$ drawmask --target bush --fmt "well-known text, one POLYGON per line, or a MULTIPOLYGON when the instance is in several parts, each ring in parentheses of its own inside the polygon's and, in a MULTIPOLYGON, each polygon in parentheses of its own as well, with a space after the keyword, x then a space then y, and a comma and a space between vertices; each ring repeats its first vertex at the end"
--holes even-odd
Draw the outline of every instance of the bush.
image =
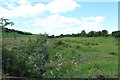
POLYGON ((48 47, 46 43, 47 39, 47 37, 43 36, 41 37, 40 37, 35 41, 29 41, 25 43, 20 45, 21 46, 15 47, 14 46, 11 50, 7 50, 3 45, 2 53, 3 52, 2 58, 3 60, 2 59, 3 69, 3 73, 8 74, 8 76, 26 77, 41 78, 42 78, 44 73, 46 72, 46 68, 45 65, 48 61, 49 52, 47 51, 48 47))

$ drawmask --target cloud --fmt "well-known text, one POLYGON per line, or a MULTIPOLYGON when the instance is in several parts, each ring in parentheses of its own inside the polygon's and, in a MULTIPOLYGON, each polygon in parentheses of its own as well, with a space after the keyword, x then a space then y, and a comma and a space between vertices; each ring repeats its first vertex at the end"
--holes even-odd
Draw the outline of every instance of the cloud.
POLYGON ((61 13, 74 10, 75 8, 81 6, 79 5, 74 1, 72 0, 64 0, 66 1, 62 0, 55 0, 52 2, 46 4, 40 3, 34 4, 36 5, 31 5, 31 3, 26 0, 18 0, 17 3, 21 5, 17 5, 17 6, 12 3, 6 3, 3 5, 7 5, 8 9, 3 7, 0 7, 0 13, 1 11, 0 17, 14 18, 15 17, 34 17, 46 14, 45 12, 56 13, 61 13))
POLYGON ((118 31, 119 30, 120 32, 120 29, 116 28, 110 28, 109 31, 109 33, 112 33, 114 31, 118 31))
POLYGON ((62 16, 59 14, 55 14, 50 16, 49 16, 44 19, 38 19, 34 21, 36 22, 32 25, 37 26, 38 26, 42 27, 44 32, 53 33, 57 35, 62 33, 66 34, 75 33, 79 33, 83 30, 86 30, 86 32, 93 31, 93 30, 98 31, 105 29, 105 27, 101 22, 105 19, 102 19, 103 17, 104 16, 100 16, 102 17, 101 19, 103 20, 101 20, 99 19, 98 21, 99 16, 94 17, 94 21, 92 21, 92 22, 88 20, 90 18, 91 20, 91 17, 84 17, 84 21, 82 17, 81 19, 79 18, 80 19, 73 18, 62 16))
POLYGON ((87 31, 87 32, 90 31, 100 31, 104 29, 105 29, 105 27, 102 23, 94 22, 85 22, 85 24, 84 22, 80 28, 87 31))
POLYGON ((79 24, 81 23, 79 19, 67 17, 62 16, 59 14, 53 14, 53 15, 46 17, 48 18, 43 19, 39 19, 39 17, 36 21, 35 19, 35 24, 33 25, 38 26, 43 26, 49 28, 47 29, 52 28, 50 29, 54 28, 58 28, 61 27, 59 28, 69 27, 77 25, 81 25, 79 24))
POLYGON ((20 16, 25 17, 34 17, 39 15, 43 13, 44 13, 45 9, 45 5, 40 3, 33 6, 31 5, 23 5, 19 6, 11 11, 14 15, 12 16, 16 17, 20 16))
POLYGON ((18 3, 22 5, 29 4, 31 3, 27 0, 17 0, 17 4, 18 3))
POLYGON ((53 34, 58 35, 62 33, 63 34, 79 33, 83 30, 87 31, 86 32, 94 30, 97 31, 104 29, 105 29, 105 26, 101 23, 104 21, 105 17, 103 16, 93 16, 80 18, 66 17, 61 15, 61 13, 67 13, 68 11, 72 11, 78 7, 81 7, 75 1, 71 0, 55 0, 52 2, 46 4, 40 3, 36 3, 38 4, 31 5, 31 3, 26 0, 19 0, 18 3, 21 4, 16 6, 16 5, 9 3, 4 4, 7 5, 9 9, 5 8, 1 6, 0 7, 0 13, 1 11, 0 17, 10 18, 12 19, 16 19, 17 17, 18 23, 17 21, 16 25, 11 27, 12 28, 24 31, 35 33, 44 33, 46 32, 50 34, 51 35, 53 34))
POLYGON ((76 7, 80 7, 80 5, 78 5, 75 1, 71 0, 54 0, 54 1, 46 5, 48 11, 52 12, 53 13, 64 13, 65 12, 74 10, 76 7))
POLYGON ((14 9, 15 8, 15 4, 13 3, 9 3, 7 2, 3 4, 7 5, 8 9, 14 9))
POLYGON ((79 19, 67 17, 62 16, 59 14, 54 14, 50 16, 49 16, 44 19, 39 19, 38 17, 35 21, 34 19, 34 23, 33 26, 39 26, 37 27, 38 29, 42 28, 42 32, 46 32, 50 34, 60 34, 62 30, 65 30, 67 28, 73 28, 73 26, 80 26, 81 22, 79 19))
POLYGON ((82 20, 87 21, 93 21, 91 20, 98 22, 102 22, 105 18, 102 16, 98 16, 96 17, 88 17, 82 18, 82 20))
POLYGON ((10 17, 9 10, 2 7, 0 7, 0 18, 3 17, 8 17, 8 14, 10 17))
MULTIPOLYGON (((80 5, 78 5, 75 1, 71 0, 55 0, 49 3, 45 4, 41 3, 36 3, 38 4, 31 5, 31 3, 26 0, 18 0, 17 3, 20 4, 16 6, 11 3, 7 3, 4 5, 7 5, 9 9, 1 7, 0 8, 0 12, 4 12, 1 14, 0 13, 0 17, 11 18, 18 18, 22 17, 27 18, 31 17, 29 22, 24 20, 22 22, 20 18, 20 20, 18 19, 21 24, 30 29, 29 30, 30 31, 31 27, 28 27, 29 24, 29 26, 33 26, 35 27, 34 30, 31 30, 33 33, 38 33, 40 31, 41 33, 46 32, 51 33, 55 32, 55 34, 58 29, 60 29, 58 30, 65 29, 67 27, 71 27, 73 26, 80 25, 80 23, 81 23, 79 19, 68 17, 61 16, 60 13, 63 13, 74 10, 76 7, 80 7, 80 5), (46 15, 48 14, 45 12, 49 12, 50 14, 46 15), (42 30, 38 30, 40 29, 42 28, 42 30), (32 22, 33 24, 33 25, 31 24, 32 22)), ((19 28, 20 30, 22 29, 23 31, 23 28, 19 28)), ((20 23, 15 24, 17 25, 20 23)), ((28 29, 26 30, 28 31, 28 29)))
POLYGON ((84 30, 88 33, 90 31, 100 31, 106 28, 105 27, 103 24, 92 22, 85 22, 87 23, 82 23, 81 25, 69 27, 57 29, 57 31, 54 31, 54 34, 58 35, 61 34, 66 34, 79 33, 83 30, 84 30))
POLYGON ((34 17, 39 15, 43 15, 45 10, 46 10, 45 7, 45 5, 40 3, 33 6, 31 5, 24 5, 16 6, 18 7, 11 9, 13 10, 6 9, 2 7, 0 7, 0 13, 1 11, 0 17, 14 18, 17 17, 27 17, 25 18, 30 17, 34 17))

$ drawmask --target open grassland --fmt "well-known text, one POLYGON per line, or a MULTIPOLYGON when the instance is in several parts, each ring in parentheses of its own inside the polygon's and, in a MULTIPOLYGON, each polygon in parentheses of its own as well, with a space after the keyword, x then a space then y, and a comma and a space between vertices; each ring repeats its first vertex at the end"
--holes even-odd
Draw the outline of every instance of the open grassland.
MULTIPOLYGON (((63 38, 59 38, 47 39, 46 43, 47 47, 48 48, 44 48, 47 49, 48 58, 46 63, 45 63, 43 72, 40 74, 42 74, 42 78, 94 78, 102 76, 106 78, 117 78, 118 76, 118 41, 116 38, 110 37, 65 37, 63 38)), ((34 41, 37 41, 36 38, 4 38, 3 40, 3 44, 5 48, 9 51, 12 50, 16 50, 17 52, 17 48, 22 45, 23 51, 26 55, 27 54, 29 53, 26 52, 33 52, 30 50, 35 48, 30 48, 31 44, 33 44, 34 41), (24 50, 25 48, 25 52, 24 50), (27 46, 28 45, 30 46, 27 46)), ((38 53, 35 52, 38 51, 42 48, 39 47, 36 47, 32 54, 30 53, 26 56, 30 56, 27 58, 33 58, 30 62, 26 63, 24 63, 28 68, 38 64, 34 64, 34 59, 36 59, 38 58, 31 56, 38 53)), ((35 77, 37 76, 32 76, 33 74, 37 74, 37 71, 33 69, 37 68, 35 67, 31 67, 33 68, 27 69, 25 70, 28 71, 29 75, 23 73, 21 77, 35 77), (33 73, 29 72, 32 71, 33 73)), ((11 74, 7 76, 16 76, 11 74)), ((41 54, 40 51, 38 54, 41 54)), ((38 39, 41 40, 43 39, 38 39)), ((18 55, 17 57, 19 58, 18 55)), ((22 59, 25 60, 27 59, 22 59)), ((35 45, 37 46, 37 44, 35 45)), ((37 63, 39 63, 38 61, 37 63)))

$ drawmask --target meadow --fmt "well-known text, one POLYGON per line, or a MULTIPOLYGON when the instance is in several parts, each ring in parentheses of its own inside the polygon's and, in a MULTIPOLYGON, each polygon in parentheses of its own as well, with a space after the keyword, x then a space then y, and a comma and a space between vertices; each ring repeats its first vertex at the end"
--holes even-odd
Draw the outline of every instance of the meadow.
MULTIPOLYGON (((73 34, 62 34, 57 36, 53 35, 49 36, 48 34, 33 34, 29 32, 25 32, 17 30, 7 28, 6 26, 10 25, 14 25, 14 23, 12 22, 8 22, 9 19, 0 18, 0 22, 1 20, 0 30, 0 34, 3 34, 0 36, 2 43, 2 77, 7 78, 7 77, 18 78, 96 78, 100 78, 100 80, 103 78, 113 78, 117 79, 118 77, 118 47, 120 44, 118 43, 120 39, 120 31, 114 31, 110 34, 109 35, 107 30, 97 31, 91 31, 87 33, 86 34, 85 30, 81 31, 81 33, 73 34)), ((1 55, 0 58, 1 60, 1 55)))
POLYGON ((36 38, 3 38, 3 76, 12 76, 21 77, 40 78, 97 78, 101 77, 110 78, 117 78, 118 76, 118 39, 113 37, 73 37, 53 38, 48 38, 45 36, 40 36, 36 38))

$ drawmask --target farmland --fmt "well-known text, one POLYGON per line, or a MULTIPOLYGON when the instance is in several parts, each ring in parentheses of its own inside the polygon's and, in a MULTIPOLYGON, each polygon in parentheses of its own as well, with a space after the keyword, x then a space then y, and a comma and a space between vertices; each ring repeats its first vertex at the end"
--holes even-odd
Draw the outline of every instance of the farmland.
POLYGON ((53 38, 48 38, 44 36, 40 36, 39 38, 3 38, 3 49, 4 47, 3 54, 3 58, 5 58, 4 62, 7 62, 7 64, 3 65, 4 71, 3 69, 4 75, 5 76, 11 76, 24 77, 43 78, 97 78, 101 76, 105 77, 106 78, 117 78, 118 76, 118 41, 116 38, 112 37, 73 37, 53 38), (8 56, 8 59, 6 59, 5 55, 8 56), (41 56, 42 52, 44 56, 44 57, 41 56), (21 68, 24 67, 24 69, 21 68), (22 53, 21 51, 22 49, 22 53))

